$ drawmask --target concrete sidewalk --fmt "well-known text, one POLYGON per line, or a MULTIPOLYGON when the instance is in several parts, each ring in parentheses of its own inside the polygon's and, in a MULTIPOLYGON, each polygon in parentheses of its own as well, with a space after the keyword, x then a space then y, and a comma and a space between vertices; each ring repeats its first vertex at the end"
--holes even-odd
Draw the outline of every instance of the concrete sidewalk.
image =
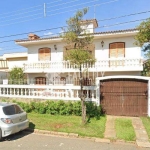
POLYGON ((140 118, 138 117, 126 117, 118 116, 120 117, 116 116, 109 116, 108 114, 107 118, 105 131, 105 135, 104 133, 105 138, 114 139, 116 139, 115 123, 115 119, 118 118, 127 118, 132 120, 132 124, 134 128, 136 136, 136 144, 141 147, 150 147, 150 144, 148 136, 144 126, 143 125, 143 124, 140 118))

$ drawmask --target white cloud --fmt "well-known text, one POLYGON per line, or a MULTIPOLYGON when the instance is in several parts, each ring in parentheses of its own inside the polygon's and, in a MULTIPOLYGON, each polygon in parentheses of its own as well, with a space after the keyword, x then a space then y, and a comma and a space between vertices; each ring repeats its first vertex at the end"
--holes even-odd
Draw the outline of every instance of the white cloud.
POLYGON ((58 33, 64 33, 64 31, 62 30, 58 33))
POLYGON ((52 35, 54 33, 50 32, 46 32, 48 33, 44 33, 44 35, 52 35))

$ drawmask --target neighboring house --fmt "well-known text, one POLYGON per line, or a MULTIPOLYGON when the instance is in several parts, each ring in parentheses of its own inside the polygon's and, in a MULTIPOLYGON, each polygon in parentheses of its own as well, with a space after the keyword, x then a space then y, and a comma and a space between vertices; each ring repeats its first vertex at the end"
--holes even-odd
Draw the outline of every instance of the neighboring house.
MULTIPOLYGON (((116 75, 140 75, 140 73, 143 69, 141 53, 141 49, 133 44, 135 40, 134 41, 134 37, 138 31, 134 29, 122 30, 115 31, 101 32, 94 33, 94 28, 98 26, 96 19, 90 20, 83 22, 87 24, 84 28, 94 36, 94 40, 92 45, 89 45, 88 50, 92 55, 94 55, 97 61, 94 65, 88 64, 83 65, 83 69, 88 69, 87 73, 85 70, 86 77, 92 82, 89 84, 93 84, 96 77, 116 75)), ((74 81, 78 81, 79 77, 79 70, 74 66, 69 63, 69 61, 64 61, 64 55, 69 48, 66 45, 60 37, 56 37, 42 38, 34 34, 29 34, 28 39, 24 40, 17 40, 15 43, 28 49, 28 59, 25 65, 24 70, 30 80, 29 84, 45 84, 49 85, 50 84, 55 85, 78 84, 74 81)))
POLYGON ((7 54, 7 53, 1 56, 0 57, 0 83, 2 84, 3 82, 6 83, 6 79, 7 81, 9 75, 9 71, 11 71, 11 69, 15 67, 19 67, 24 68, 25 61, 26 63, 27 61, 27 53, 9 53, 7 54))

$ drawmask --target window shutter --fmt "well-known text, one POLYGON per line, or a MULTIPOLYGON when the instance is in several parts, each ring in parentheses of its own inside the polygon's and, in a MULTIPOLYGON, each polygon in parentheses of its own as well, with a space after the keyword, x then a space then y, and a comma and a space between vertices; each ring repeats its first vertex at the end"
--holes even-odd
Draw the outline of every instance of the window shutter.
POLYGON ((41 61, 50 60, 51 56, 51 49, 49 48, 43 48, 39 49, 39 61, 41 61))
POLYGON ((50 49, 45 49, 45 60, 50 60, 51 56, 50 58, 51 52, 50 54, 50 49))
POLYGON ((116 43, 112 43, 111 45, 110 43, 110 52, 109 57, 111 58, 115 58, 117 54, 117 50, 116 47, 117 49, 117 44, 116 43))
POLYGON ((111 43, 110 46, 109 54, 110 58, 124 57, 125 57, 125 43, 121 42, 117 42, 119 43, 111 43))
POLYGON ((39 51, 39 61, 42 61, 44 57, 44 51, 45 50, 41 49, 39 51))
MULTIPOLYGON (((112 43, 110 44, 109 55, 110 58, 121 58, 125 57, 125 43, 123 42, 117 42, 119 43, 115 42, 117 43, 112 43)), ((109 64, 111 65, 109 66, 123 66, 124 64, 124 60, 120 61, 121 60, 110 60, 109 64)))
POLYGON ((124 57, 124 47, 125 49, 124 43, 117 43, 117 47, 118 51, 117 53, 117 57, 124 57))

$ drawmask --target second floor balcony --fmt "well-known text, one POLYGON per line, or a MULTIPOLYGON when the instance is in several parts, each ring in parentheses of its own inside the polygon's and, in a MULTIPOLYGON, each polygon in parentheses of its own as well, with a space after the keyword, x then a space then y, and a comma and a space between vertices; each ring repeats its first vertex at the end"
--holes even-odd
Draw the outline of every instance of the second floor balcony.
MULTIPOLYGON (((106 71, 104 72, 111 71, 142 71, 143 69, 143 62, 142 58, 108 58, 110 59, 101 60, 97 60, 94 64, 88 63, 83 64, 82 66, 83 70, 86 69, 88 69, 89 72, 95 72, 106 71)), ((56 61, 58 62, 50 61, 38 61, 36 62, 28 62, 24 64, 24 69, 25 73, 40 73, 57 72, 79 72, 79 70, 75 64, 72 64, 68 61, 56 61)))

